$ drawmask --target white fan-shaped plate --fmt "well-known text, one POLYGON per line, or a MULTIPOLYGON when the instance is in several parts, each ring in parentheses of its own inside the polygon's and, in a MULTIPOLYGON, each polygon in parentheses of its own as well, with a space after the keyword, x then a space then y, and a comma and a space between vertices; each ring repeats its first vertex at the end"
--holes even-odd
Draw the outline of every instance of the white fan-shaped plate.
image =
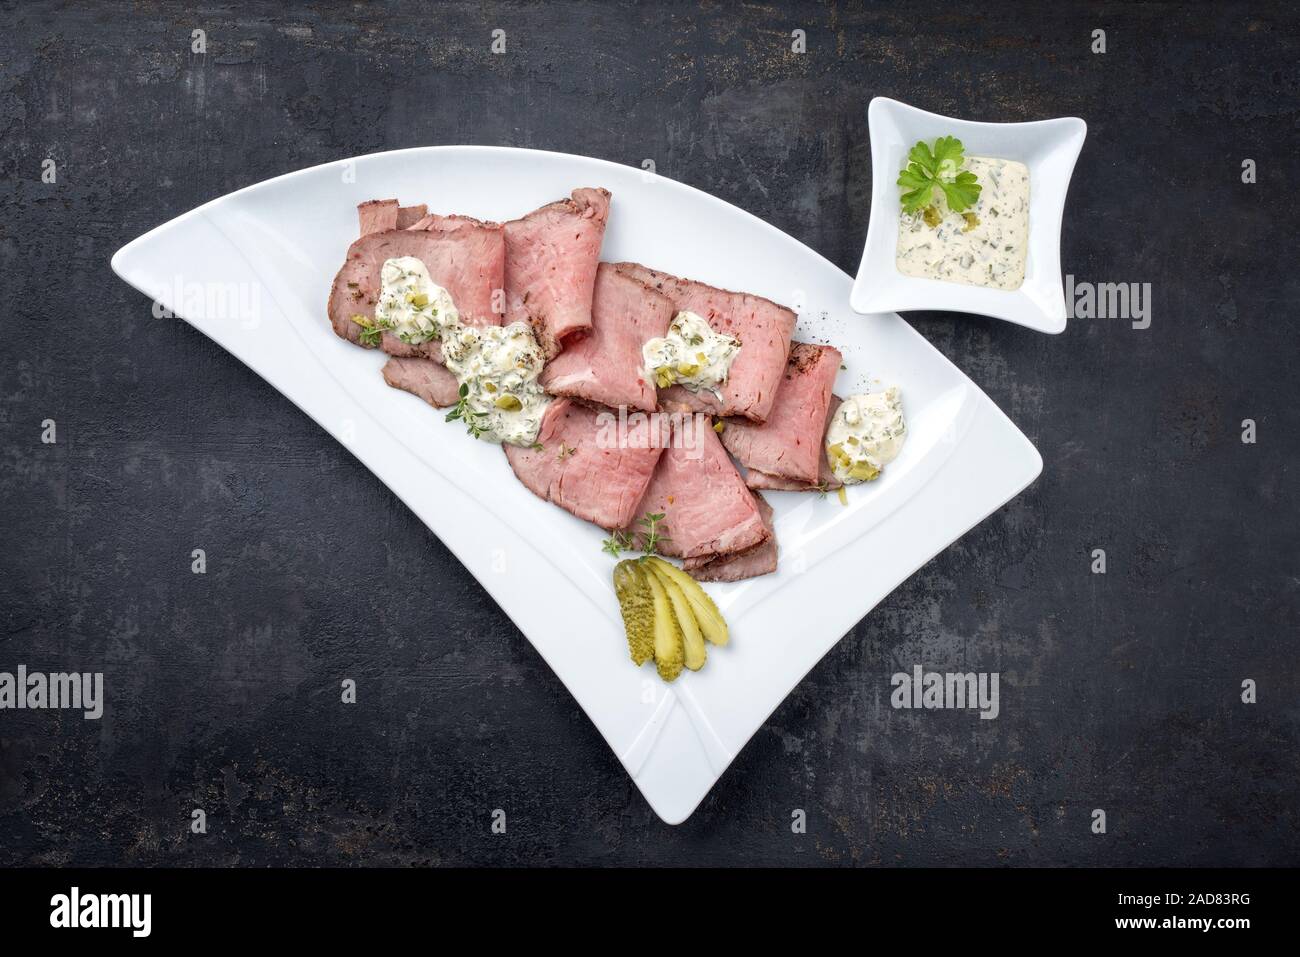
POLYGON ((849 307, 850 278, 809 248, 738 208, 672 180, 591 158, 509 148, 433 147, 382 153, 307 169, 240 190, 170 221, 118 250, 111 266, 125 281, 177 313, 244 362, 350 448, 462 561, 535 646, 598 727, 658 815, 671 824, 687 818, 754 732, 809 669, 869 610, 926 561, 1024 488, 1042 469, 1036 449, 974 384, 895 314, 859 316, 849 307), (384 385, 381 354, 349 345, 332 334, 324 311, 329 285, 357 231, 355 205, 382 196, 497 221, 515 217, 581 186, 604 186, 614 194, 603 259, 632 261, 791 304, 800 312, 799 338, 834 343, 846 356, 836 389, 842 394, 900 384, 911 434, 901 455, 876 483, 852 489, 846 508, 832 495, 771 493, 781 557, 778 573, 731 586, 708 586, 731 624, 731 646, 711 649, 707 667, 668 686, 630 663, 611 581, 613 560, 599 548, 604 533, 535 498, 514 478, 499 447, 473 440, 419 400, 384 385))

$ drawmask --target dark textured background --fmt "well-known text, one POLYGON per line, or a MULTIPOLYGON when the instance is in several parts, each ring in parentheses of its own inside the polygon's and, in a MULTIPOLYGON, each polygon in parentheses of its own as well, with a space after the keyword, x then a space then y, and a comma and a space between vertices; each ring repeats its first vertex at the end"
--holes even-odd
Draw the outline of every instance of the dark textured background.
POLYGON ((794 863, 799 864, 1300 864, 1297 629, 1296 320, 1297 16, 1281 7, 966 7, 913 0, 893 7, 666 5, 235 6, 4 4, 0 29, 0 302, 4 303, 0 390, 0 669, 105 670, 110 704, 99 723, 58 712, 0 712, 0 864, 794 863), (661 824, 556 677, 447 550, 338 444, 247 369, 181 322, 151 318, 149 302, 111 275, 108 257, 122 243, 209 198, 302 166, 383 149, 438 143, 504 144, 576 152, 658 170, 756 213, 853 272, 870 207, 866 103, 876 94, 987 121, 1082 115, 1091 127, 1068 199, 1062 268, 1082 280, 1152 282, 1155 319, 1144 332, 1120 320, 1076 320, 1057 338, 974 316, 912 315, 915 325, 992 396, 1041 449, 1046 470, 1029 490, 921 570, 852 631, 773 715, 687 824, 661 824), (888 675, 912 665, 1002 671, 1002 717, 891 711, 888 675), (338 705, 340 677, 360 679, 362 705, 338 705), (189 834, 191 808, 208 810, 209 835, 189 834), (508 810, 508 836, 488 832, 493 807, 508 810), (1089 573, 1091 548, 1107 549, 1109 574, 1089 573), (1090 810, 1107 809, 1109 833, 1090 834, 1090 810), (489 54, 490 30, 507 30, 508 54, 489 54), (192 548, 207 549, 208 575, 190 574, 192 548), (39 443, 42 419, 58 421, 58 445, 39 443), (1107 29, 1109 53, 1089 52, 1092 29, 1107 29), (807 30, 807 54, 789 52, 791 28, 807 30), (1240 183, 1244 157, 1258 161, 1259 184, 1240 183), (1246 677, 1259 681, 1259 704, 1238 700, 1246 677), (1240 442, 1241 419, 1258 421, 1258 444, 1240 442), (808 834, 789 832, 795 807, 808 810, 808 834), (191 29, 207 30, 207 54, 190 53, 191 29), (58 161, 57 185, 39 182, 44 158, 58 161))

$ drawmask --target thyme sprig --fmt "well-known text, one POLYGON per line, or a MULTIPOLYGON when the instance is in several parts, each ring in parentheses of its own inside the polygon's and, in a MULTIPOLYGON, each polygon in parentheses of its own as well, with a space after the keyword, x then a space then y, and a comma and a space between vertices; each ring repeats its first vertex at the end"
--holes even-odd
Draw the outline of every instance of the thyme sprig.
POLYGON ((480 419, 487 417, 488 413, 475 410, 470 406, 468 399, 468 383, 462 383, 458 391, 458 400, 456 404, 446 415, 446 422, 461 421, 465 423, 468 433, 475 438, 481 438, 487 431, 486 426, 481 423, 480 419))
POLYGON ((647 513, 636 523, 644 528, 644 532, 630 533, 616 530, 612 536, 602 541, 602 550, 617 558, 622 552, 641 550, 640 560, 644 560, 652 555, 658 554, 659 545, 663 542, 671 541, 670 537, 662 533, 661 524, 665 517, 665 513, 647 513))

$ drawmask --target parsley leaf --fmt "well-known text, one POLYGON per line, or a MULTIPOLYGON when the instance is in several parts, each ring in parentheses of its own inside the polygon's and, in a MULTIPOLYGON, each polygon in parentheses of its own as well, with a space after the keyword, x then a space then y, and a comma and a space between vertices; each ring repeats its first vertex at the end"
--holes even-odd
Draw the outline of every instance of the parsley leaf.
POLYGON ((934 171, 937 177, 942 180, 949 179, 955 175, 964 161, 964 148, 962 142, 953 136, 939 137, 935 142, 933 153, 935 164, 934 171))
POLYGON ((933 188, 935 184, 926 171, 921 169, 916 163, 901 171, 896 185, 905 188, 901 198, 904 210, 909 213, 914 213, 925 207, 931 205, 933 188))
POLYGON ((969 171, 960 171, 952 182, 943 181, 939 184, 945 195, 949 208, 955 212, 962 212, 975 204, 979 197, 981 190, 975 174, 969 171))
POLYGON ((937 189, 953 212, 962 212, 975 204, 981 191, 976 175, 968 170, 961 170, 964 159, 964 146, 960 140, 950 135, 936 139, 933 149, 923 141, 917 142, 908 153, 908 165, 901 170, 896 184, 903 189, 900 199, 905 213, 926 211, 925 222, 934 226, 939 216, 937 189))

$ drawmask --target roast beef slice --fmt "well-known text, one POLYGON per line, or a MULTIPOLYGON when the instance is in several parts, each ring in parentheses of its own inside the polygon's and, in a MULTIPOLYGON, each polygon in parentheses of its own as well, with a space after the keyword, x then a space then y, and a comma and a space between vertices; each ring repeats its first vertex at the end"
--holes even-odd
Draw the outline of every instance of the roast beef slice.
POLYGON ((609 212, 610 193, 603 189, 581 188, 573 191, 571 198, 551 203, 504 225, 506 255, 505 276, 507 322, 525 321, 531 324, 548 359, 560 352, 569 337, 586 332, 592 326, 592 300, 599 256, 609 212))
POLYGON ((759 471, 755 469, 749 469, 746 476, 747 485, 752 489, 764 490, 807 491, 813 490, 824 491, 838 489, 842 484, 831 469, 826 451, 825 433, 829 430, 830 424, 843 399, 832 395, 827 410, 821 445, 817 479, 815 483, 811 483, 784 478, 759 471))
POLYGON ((766 419, 774 401, 789 354, 796 316, 793 311, 761 297, 724 290, 650 269, 638 263, 617 263, 618 270, 658 290, 672 300, 677 311, 690 311, 704 318, 715 331, 735 337, 741 346, 721 390, 721 401, 709 391, 692 392, 676 385, 660 392, 665 408, 682 408, 723 416, 739 415, 760 423, 766 419))
MULTIPOLYGON (((660 529, 669 538, 659 543, 659 552, 673 557, 688 558, 737 552, 751 548, 769 537, 754 499, 706 418, 674 421, 669 447, 664 449, 644 498, 636 510, 637 521, 649 514, 664 514, 660 529)), ((637 523, 628 523, 627 532, 639 536, 644 530, 637 523)))
POLYGON ((632 522, 666 443, 651 434, 652 420, 643 415, 622 440, 596 409, 562 397, 553 401, 545 412, 537 440, 541 448, 524 448, 507 444, 503 447, 512 469, 523 484, 542 499, 550 501, 578 517, 610 530, 622 528, 632 522))
POLYGON ((413 394, 435 407, 443 408, 455 405, 458 399, 458 382, 454 374, 437 362, 427 358, 408 358, 395 356, 388 359, 382 370, 386 382, 391 386, 413 394))
POLYGON ((684 566, 698 581, 732 582, 776 572, 778 560, 777 542, 773 524, 773 512, 769 504, 758 493, 752 493, 764 525, 770 536, 763 542, 745 551, 728 555, 703 556, 685 560, 684 566))
MULTIPOLYGON (((500 228, 463 225, 453 230, 389 230, 366 235, 353 242, 331 288, 328 305, 329 318, 336 334, 355 343, 359 341, 360 327, 350 318, 357 313, 372 320, 381 285, 381 268, 386 259, 410 255, 423 261, 434 281, 449 291, 464 321, 484 325, 499 325, 501 316, 493 311, 494 293, 503 287, 504 243, 500 228)), ((400 355, 410 355, 412 348, 386 334, 383 348, 400 355)), ((500 302, 499 291, 494 299, 500 302)))
POLYGON ((819 481, 819 466, 825 456, 823 440, 833 385, 842 360, 841 354, 831 346, 793 343, 776 398, 764 423, 757 423, 738 417, 727 420, 722 435, 723 444, 747 470, 756 470, 770 476, 812 486, 819 481))
POLYGON ((592 305, 592 328, 586 336, 570 344, 546 365, 540 380, 543 387, 551 394, 581 398, 607 406, 654 411, 657 405, 657 393, 642 369, 642 347, 647 340, 665 334, 674 314, 671 301, 638 281, 620 273, 609 264, 601 263, 597 272, 592 305))

